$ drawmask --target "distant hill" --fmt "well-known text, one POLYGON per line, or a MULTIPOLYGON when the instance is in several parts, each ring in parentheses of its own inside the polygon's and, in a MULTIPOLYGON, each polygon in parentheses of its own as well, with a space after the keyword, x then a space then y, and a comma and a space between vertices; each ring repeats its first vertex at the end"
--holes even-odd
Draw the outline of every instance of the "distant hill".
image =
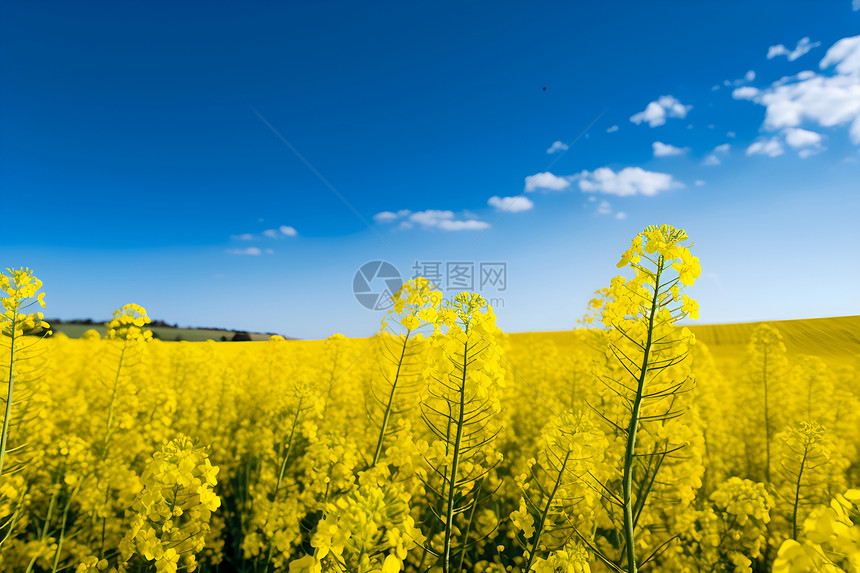
MULTIPOLYGON (((803 354, 818 355, 832 366, 845 365, 853 365, 860 369, 860 316, 845 316, 841 317, 819 318, 763 322, 777 328, 782 334, 789 355, 796 356, 803 354)), ((740 361, 745 359, 747 346, 754 328, 762 322, 704 325, 687 325, 698 340, 706 344, 714 356, 722 360, 740 361)), ((576 343, 572 330, 543 333, 516 333, 509 335, 514 338, 525 337, 540 334, 542 338, 554 341, 562 352, 576 343)))
MULTIPOLYGON (((243 335, 247 334, 252 341, 261 341, 268 340, 274 333, 257 333, 216 328, 182 328, 156 320, 149 327, 153 332, 154 336, 165 341, 202 341, 209 340, 220 341, 224 340, 230 341, 235 338, 248 340, 243 335)), ((103 322, 98 322, 90 320, 78 320, 66 321, 55 319, 46 319, 54 333, 61 332, 71 338, 80 338, 87 330, 94 329, 102 336, 108 331, 103 322)))
MULTIPOLYGON (((860 316, 845 316, 841 317, 818 318, 764 322, 778 329, 784 338, 785 345, 790 355, 807 354, 817 355, 832 363, 854 363, 860 359, 860 316)), ((707 325, 689 325, 690 330, 717 355, 742 357, 754 328, 762 322, 707 325)))

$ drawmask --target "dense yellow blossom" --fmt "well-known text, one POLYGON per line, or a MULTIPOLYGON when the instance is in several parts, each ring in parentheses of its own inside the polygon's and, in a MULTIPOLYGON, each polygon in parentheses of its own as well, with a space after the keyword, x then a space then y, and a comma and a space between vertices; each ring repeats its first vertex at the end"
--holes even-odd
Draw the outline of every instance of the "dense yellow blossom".
POLYGON ((685 231, 666 225, 644 228, 620 257, 620 276, 609 278, 590 304, 584 328, 565 333, 503 334, 490 305, 479 293, 462 293, 448 300, 425 278, 409 280, 395 295, 376 335, 354 340, 339 334, 317 341, 287 340, 276 335, 266 342, 165 342, 153 338, 146 309, 131 303, 114 312, 103 337, 94 329, 78 339, 52 335, 37 308, 45 307, 39 280, 26 268, 0 273, 0 395, 4 429, 0 460, 0 572, 146 573, 201 572, 386 573, 617 573, 645 573, 860 572, 860 393, 855 363, 801 350, 774 325, 758 325, 736 351, 706 347, 686 325, 701 309, 691 293, 703 270, 685 231))

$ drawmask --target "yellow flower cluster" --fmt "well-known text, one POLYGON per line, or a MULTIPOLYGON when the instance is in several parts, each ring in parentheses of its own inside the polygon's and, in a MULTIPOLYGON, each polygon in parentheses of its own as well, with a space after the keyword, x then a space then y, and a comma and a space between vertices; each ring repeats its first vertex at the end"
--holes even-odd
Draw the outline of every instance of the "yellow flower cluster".
POLYGON ((860 571, 860 490, 853 489, 835 497, 829 505, 816 508, 806 520, 804 524, 805 539, 802 544, 794 540, 787 540, 781 546, 773 567, 773 573, 804 573, 814 571, 820 571, 828 573, 852 573, 860 571))
POLYGON ((0 304, 3 308, 3 313, 0 317, 0 327, 5 335, 9 337, 39 328, 49 330, 49 325, 43 320, 44 316, 41 312, 26 312, 27 309, 35 304, 45 308, 44 292, 39 292, 42 286, 42 282, 34 276, 30 269, 23 267, 17 270, 6 268, 8 274, 0 273, 0 289, 4 293, 0 298, 0 304))
POLYGON ((141 488, 129 512, 130 518, 125 535, 119 546, 123 562, 119 568, 120 572, 129 567, 128 562, 134 557, 154 562, 157 573, 175 573, 180 564, 184 570, 193 571, 197 568, 196 555, 203 549, 212 513, 220 507, 220 500, 214 491, 218 468, 211 465, 207 452, 202 448, 195 448, 188 438, 178 438, 165 445, 147 464, 140 478, 141 488))
POLYGON ((122 340, 133 341, 140 340, 147 341, 152 339, 152 332, 144 327, 152 322, 147 315, 146 310, 137 304, 127 304, 113 313, 113 318, 107 325, 108 330, 106 338, 112 340, 122 340))

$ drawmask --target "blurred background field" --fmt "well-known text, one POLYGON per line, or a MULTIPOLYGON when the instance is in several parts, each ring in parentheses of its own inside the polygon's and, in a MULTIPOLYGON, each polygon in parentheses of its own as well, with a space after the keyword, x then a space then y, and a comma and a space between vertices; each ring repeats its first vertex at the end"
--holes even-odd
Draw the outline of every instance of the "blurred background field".
MULTIPOLYGON (((843 365, 857 365, 860 360, 860 316, 837 317, 776 321, 702 325, 689 325, 698 340, 707 345, 716 358, 722 361, 739 361, 744 359, 746 348, 755 327, 761 324, 768 324, 779 329, 783 335, 787 350, 791 355, 806 354, 820 356, 832 367, 843 365)), ((155 324, 151 328, 156 337, 166 341, 232 341, 238 334, 241 341, 246 333, 251 341, 266 341, 273 333, 256 333, 213 328, 184 328, 155 324)), ((87 330, 93 329, 103 336, 107 330, 103 323, 67 322, 49 320, 54 332, 61 332, 71 338, 81 338, 87 330)), ((533 333, 513 333, 509 335, 512 340, 529 337, 539 334, 543 338, 549 338, 561 346, 575 343, 575 338, 572 331, 533 333)))

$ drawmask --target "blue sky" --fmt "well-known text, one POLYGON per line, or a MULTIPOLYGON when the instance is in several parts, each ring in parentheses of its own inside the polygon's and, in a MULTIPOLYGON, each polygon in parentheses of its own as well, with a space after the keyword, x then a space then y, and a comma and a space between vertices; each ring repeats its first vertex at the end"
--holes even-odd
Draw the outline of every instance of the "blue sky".
POLYGON ((569 329, 584 312, 593 291, 607 284, 632 236, 646 225, 668 223, 688 230, 704 273, 690 292, 701 303, 701 322, 712 323, 858 314, 860 166, 860 0, 804 2, 642 2, 525 4, 274 2, 185 6, 145 3, 6 3, 0 21, 0 193, 2 266, 31 266, 44 282, 49 316, 105 318, 123 303, 138 302, 154 317, 185 325, 243 328, 311 338, 338 332, 359 337, 376 331, 382 313, 364 308, 353 296, 354 274, 367 261, 388 260, 408 279, 416 262, 463 270, 461 263, 505 263, 507 282, 474 286, 496 302, 500 326, 507 331, 569 329))

